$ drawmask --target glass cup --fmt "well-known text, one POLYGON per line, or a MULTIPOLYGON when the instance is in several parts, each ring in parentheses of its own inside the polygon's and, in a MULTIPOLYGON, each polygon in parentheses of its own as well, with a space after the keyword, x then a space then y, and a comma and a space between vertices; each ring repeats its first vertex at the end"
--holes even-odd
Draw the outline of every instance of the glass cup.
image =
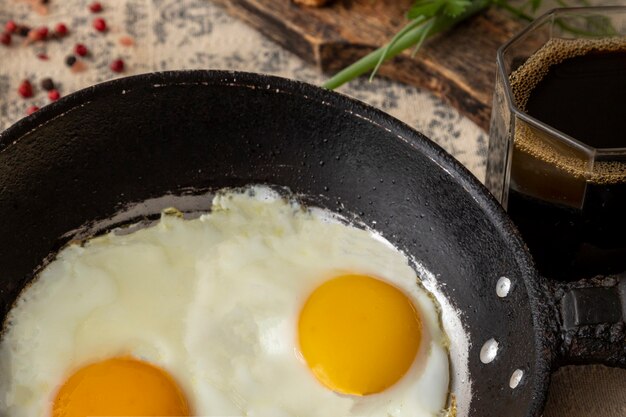
POLYGON ((586 125, 598 100, 602 100, 602 92, 587 91, 583 87, 570 89, 542 104, 549 111, 567 108, 577 91, 586 91, 588 107, 580 106, 559 117, 569 119, 568 124, 582 129, 591 128, 592 132, 575 137, 562 126, 558 129, 552 122, 531 116, 527 108, 530 98, 547 73, 550 63, 590 53, 616 52, 615 59, 626 65, 626 6, 555 9, 545 14, 499 49, 497 56, 497 72, 491 123, 486 185, 505 208, 521 233, 542 275, 561 280, 571 280, 626 271, 626 93, 625 89, 626 71, 609 74, 623 98, 611 114, 621 114, 621 129, 590 138, 603 129, 586 125))

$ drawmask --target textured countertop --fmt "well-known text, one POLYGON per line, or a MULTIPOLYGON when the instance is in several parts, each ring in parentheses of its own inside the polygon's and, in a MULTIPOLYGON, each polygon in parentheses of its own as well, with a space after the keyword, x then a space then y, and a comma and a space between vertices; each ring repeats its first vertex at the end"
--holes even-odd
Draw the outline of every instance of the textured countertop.
MULTIPOLYGON (((268 73, 318 84, 325 78, 316 69, 226 14, 208 0, 102 0, 105 10, 99 15, 106 19, 109 29, 107 34, 96 33, 91 26, 92 15, 88 10, 88 0, 50 0, 47 16, 36 12, 27 1, 1 0, 0 5, 0 25, 10 19, 35 27, 65 22, 70 29, 70 35, 62 40, 49 41, 42 45, 22 45, 22 38, 14 37, 11 47, 0 46, 0 130, 6 128, 25 115, 26 109, 33 104, 43 107, 49 100, 38 82, 45 77, 51 77, 63 95, 92 84, 119 76, 162 70, 187 69, 226 69, 268 73), (82 60, 83 71, 75 72, 65 65, 65 59, 77 42, 85 43, 91 53, 82 60), (17 89, 21 79, 30 78, 34 87, 34 97, 26 100, 18 96, 17 89), (118 58, 124 59, 126 70, 122 73, 114 73, 109 69, 110 62, 118 58), (36 54, 43 54, 49 59, 41 60, 36 54), (128 38, 133 40, 134 45, 127 46, 128 38), (126 36, 126 42, 119 41, 126 36)), ((484 178, 488 135, 452 108, 425 91, 386 80, 377 79, 373 82, 358 80, 339 90, 387 112, 427 135, 455 157, 480 179, 484 178)), ((545 417, 622 417, 626 416, 626 371, 598 366, 569 366, 556 371, 553 375, 545 417)))

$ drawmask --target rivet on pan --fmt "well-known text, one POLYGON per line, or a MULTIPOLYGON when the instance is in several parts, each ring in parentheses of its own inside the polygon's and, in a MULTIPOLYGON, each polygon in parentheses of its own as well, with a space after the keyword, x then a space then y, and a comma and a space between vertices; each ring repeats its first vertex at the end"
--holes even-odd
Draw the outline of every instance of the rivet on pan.
POLYGON ((506 297, 509 293, 511 287, 511 283, 510 279, 504 276, 497 281, 496 288, 496 292, 498 296, 498 297, 502 298, 506 297))
POLYGON ((498 349, 498 342, 492 338, 485 342, 481 349, 480 354, 480 359, 482 363, 487 364, 492 362, 496 357, 498 349))
POLYGON ((521 369, 516 369, 512 374, 510 378, 509 385, 511 389, 514 389, 518 387, 523 377, 524 373, 521 369))

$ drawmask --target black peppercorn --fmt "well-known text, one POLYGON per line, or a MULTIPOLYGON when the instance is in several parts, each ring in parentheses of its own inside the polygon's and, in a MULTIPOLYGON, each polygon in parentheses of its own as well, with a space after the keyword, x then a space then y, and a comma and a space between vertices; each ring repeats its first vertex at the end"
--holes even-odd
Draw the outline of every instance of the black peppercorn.
POLYGON ((19 26, 16 30, 16 34, 19 36, 24 37, 28 36, 29 32, 30 32, 30 28, 26 26, 19 26))
POLYGON ((77 60, 75 56, 74 55, 70 55, 66 57, 65 62, 68 67, 72 67, 76 62, 77 60))
POLYGON ((46 91, 50 91, 54 89, 55 87, 53 80, 50 78, 48 77, 41 80, 41 88, 46 91))

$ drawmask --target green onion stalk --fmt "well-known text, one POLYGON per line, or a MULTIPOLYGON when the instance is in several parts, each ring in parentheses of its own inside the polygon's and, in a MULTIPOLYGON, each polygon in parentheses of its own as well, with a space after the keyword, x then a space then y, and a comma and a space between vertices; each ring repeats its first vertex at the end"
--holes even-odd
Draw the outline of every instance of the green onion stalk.
POLYGON ((419 50, 424 40, 448 29, 477 13, 483 10, 491 4, 491 0, 475 0, 461 13, 455 16, 441 13, 433 16, 418 16, 409 23, 386 45, 374 51, 337 73, 324 83, 323 87, 330 89, 335 89, 347 82, 372 70, 370 81, 383 62, 392 58, 408 48, 415 47, 414 54, 419 50))
MULTIPOLYGON (((416 0, 408 13, 409 23, 394 36, 388 44, 374 51, 337 73, 324 83, 323 88, 334 89, 370 71, 370 82, 383 62, 394 57, 406 49, 414 47, 413 56, 417 52, 425 40, 439 33, 447 30, 492 5, 507 11, 517 19, 529 22, 534 19, 534 14, 541 5, 543 0, 527 0, 523 1, 511 0, 416 0)), ((618 33, 607 19, 595 19, 590 17, 584 28, 576 28, 558 20, 554 22, 568 32, 583 35, 614 35, 618 33)), ((565 0, 555 0, 558 6, 572 6, 565 0)), ((575 0, 578 4, 588 6, 589 0, 575 0)))

